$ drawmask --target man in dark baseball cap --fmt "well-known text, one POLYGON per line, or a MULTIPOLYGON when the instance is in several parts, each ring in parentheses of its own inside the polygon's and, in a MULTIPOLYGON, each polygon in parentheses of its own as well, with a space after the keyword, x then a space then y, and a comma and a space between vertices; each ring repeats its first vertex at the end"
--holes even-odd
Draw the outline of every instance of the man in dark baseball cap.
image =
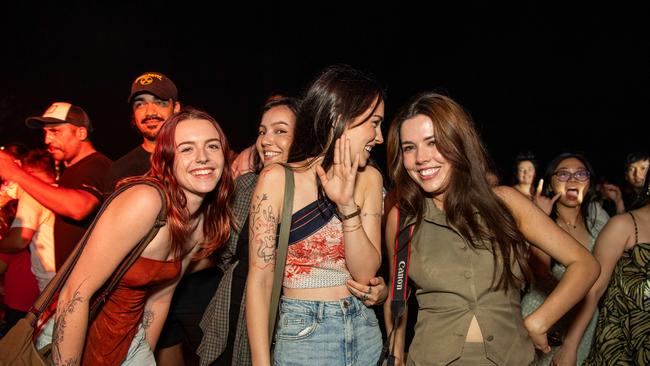
POLYGON ((143 138, 144 142, 114 162, 106 176, 104 184, 104 192, 109 195, 114 189, 118 181, 127 177, 144 175, 150 168, 149 158, 155 147, 155 142, 161 127, 172 114, 179 111, 181 106, 178 100, 178 91, 173 81, 163 74, 158 72, 146 72, 136 78, 132 83, 128 101, 133 112, 131 121, 143 138))
POLYGON ((132 103, 134 97, 142 93, 147 93, 155 96, 163 100, 170 100, 168 99, 178 100, 178 94, 177 89, 173 81, 161 73, 155 72, 147 72, 137 77, 132 83, 130 95, 128 99, 128 104, 132 103))
POLYGON ((42 116, 30 117, 26 119, 26 126, 33 128, 42 128, 45 134, 45 143, 48 147, 48 151, 55 160, 63 162, 65 169, 58 182, 58 187, 50 185, 28 173, 15 163, 8 154, 0 151, 0 177, 15 182, 39 203, 55 213, 54 239, 56 270, 60 268, 82 236, 103 199, 102 190, 104 176, 111 163, 109 159, 95 149, 89 138, 91 122, 87 114, 82 108, 66 102, 56 102, 49 106, 42 116))

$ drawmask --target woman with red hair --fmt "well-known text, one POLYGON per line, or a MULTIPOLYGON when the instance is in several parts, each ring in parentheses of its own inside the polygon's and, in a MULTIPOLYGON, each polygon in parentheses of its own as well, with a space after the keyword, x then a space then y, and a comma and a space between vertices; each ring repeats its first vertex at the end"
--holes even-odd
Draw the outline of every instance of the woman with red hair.
POLYGON ((129 182, 142 182, 127 189, 114 198, 99 217, 78 261, 60 293, 52 330, 47 328, 39 343, 47 341, 46 333, 53 332, 52 344, 53 360, 56 365, 133 365, 156 364, 152 352, 155 346, 168 311, 174 289, 191 260, 203 258, 209 255, 228 239, 231 220, 231 211, 228 202, 233 183, 229 163, 224 157, 230 152, 227 139, 217 122, 205 112, 188 108, 171 116, 161 129, 151 160, 151 171, 144 177, 130 178, 129 182), (166 221, 138 259, 125 274, 94 319, 89 319, 89 304, 93 296, 111 276, 121 262, 134 247, 151 229, 162 206, 161 196, 154 187, 144 184, 145 180, 161 187, 165 194, 167 213, 166 221))

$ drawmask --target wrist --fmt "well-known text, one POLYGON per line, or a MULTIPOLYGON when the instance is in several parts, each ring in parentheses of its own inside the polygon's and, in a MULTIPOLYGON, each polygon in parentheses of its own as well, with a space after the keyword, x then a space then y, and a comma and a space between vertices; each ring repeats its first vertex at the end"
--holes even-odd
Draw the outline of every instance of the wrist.
POLYGON ((353 205, 337 206, 337 214, 339 218, 342 222, 350 219, 354 217, 359 216, 361 212, 361 208, 355 202, 353 205))
POLYGON ((569 350, 577 350, 579 340, 577 341, 568 336, 564 338, 562 342, 563 348, 565 348, 569 350))

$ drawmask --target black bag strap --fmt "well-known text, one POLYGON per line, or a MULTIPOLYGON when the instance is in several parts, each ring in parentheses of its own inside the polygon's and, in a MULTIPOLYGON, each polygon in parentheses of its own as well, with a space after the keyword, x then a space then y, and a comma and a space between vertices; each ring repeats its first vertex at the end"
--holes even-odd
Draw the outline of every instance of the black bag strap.
POLYGON ((89 321, 93 319, 95 314, 131 265, 136 261, 149 243, 156 235, 160 227, 165 226, 167 207, 166 196, 162 188, 159 184, 149 180, 141 180, 143 181, 130 182, 121 186, 104 202, 99 211, 81 239, 63 265, 56 273, 54 277, 41 293, 27 314, 26 319, 35 327, 39 318, 48 308, 67 280, 78 260, 97 222, 104 211, 112 201, 113 199, 126 190, 138 184, 145 184, 154 187, 158 191, 161 196, 162 202, 162 207, 157 217, 156 222, 149 232, 131 251, 122 261, 105 286, 100 294, 95 297, 89 312, 89 321))
POLYGON ((288 167, 284 165, 285 173, 285 188, 282 215, 280 223, 280 231, 277 250, 276 261, 274 271, 274 278, 269 311, 269 323, 268 327, 269 333, 269 343, 271 345, 275 329, 279 302, 282 286, 288 248, 288 241, 290 233, 294 191, 294 180, 293 171, 288 167))
POLYGON ((393 366, 395 361, 394 352, 393 348, 389 351, 390 344, 398 326, 400 318, 402 317, 406 309, 407 302, 410 295, 410 290, 408 287, 408 274, 410 255, 410 243, 415 225, 410 225, 405 227, 406 217, 398 208, 397 216, 398 214, 393 262, 393 275, 391 281, 391 291, 392 297, 391 308, 393 319, 393 327, 384 344, 378 366, 382 365, 383 360, 387 357, 387 366, 393 366))

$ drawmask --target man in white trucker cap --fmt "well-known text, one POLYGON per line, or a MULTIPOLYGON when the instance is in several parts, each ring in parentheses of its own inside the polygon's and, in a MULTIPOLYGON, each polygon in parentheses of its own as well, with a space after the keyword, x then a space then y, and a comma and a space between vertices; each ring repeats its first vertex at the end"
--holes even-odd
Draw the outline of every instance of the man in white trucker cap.
POLYGON ((42 128, 45 134, 45 143, 49 152, 54 159, 63 163, 64 170, 58 182, 58 187, 46 183, 28 173, 15 163, 10 155, 0 151, 0 177, 15 182, 38 202, 55 213, 54 238, 56 270, 60 268, 84 233, 87 226, 93 218, 101 203, 104 176, 111 164, 110 159, 95 150, 89 138, 92 128, 91 120, 82 108, 65 102, 55 102, 40 116, 26 118, 26 125, 31 128, 42 128))

